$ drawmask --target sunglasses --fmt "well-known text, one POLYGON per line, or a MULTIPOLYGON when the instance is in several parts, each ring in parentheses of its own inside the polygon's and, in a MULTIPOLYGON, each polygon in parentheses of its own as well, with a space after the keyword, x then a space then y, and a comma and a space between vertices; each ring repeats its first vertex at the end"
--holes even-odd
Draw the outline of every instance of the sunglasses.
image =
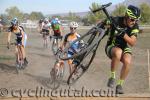
POLYGON ((129 18, 131 22, 135 22, 140 21, 138 19, 130 18, 129 16, 129 18))
POLYGON ((76 30, 76 28, 74 28, 70 27, 71 30, 76 30))

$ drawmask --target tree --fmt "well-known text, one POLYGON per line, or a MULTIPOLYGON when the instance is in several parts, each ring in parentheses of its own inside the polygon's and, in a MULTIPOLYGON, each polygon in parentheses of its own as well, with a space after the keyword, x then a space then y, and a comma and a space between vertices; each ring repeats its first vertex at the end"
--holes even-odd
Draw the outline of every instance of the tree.
POLYGON ((29 19, 30 15, 28 13, 24 13, 23 16, 24 20, 25 20, 29 19))
POLYGON ((29 19, 34 20, 41 20, 39 19, 44 18, 44 15, 40 12, 31 12, 30 16, 29 14, 29 19))
POLYGON ((5 25, 9 24, 8 17, 9 16, 5 14, 1 14, 0 17, 1 21, 2 19, 2 24, 5 25))
POLYGON ((144 23, 150 23, 150 6, 148 4, 144 3, 140 5, 141 13, 141 22, 144 23))
POLYGON ((81 20, 81 18, 74 13, 70 12, 69 12, 67 17, 66 15, 66 19, 74 21, 78 21, 77 22, 81 20))
POLYGON ((127 6, 122 5, 118 4, 120 5, 117 5, 115 10, 113 11, 113 15, 116 16, 124 16, 125 15, 126 7, 127 6))
MULTIPOLYGON (((103 12, 99 11, 100 12, 97 12, 94 14, 91 12, 88 13, 87 17, 89 22, 93 24, 100 20, 104 18, 104 16, 103 12)), ((97 9, 101 7, 100 5, 94 2, 94 4, 93 2, 90 8, 92 10, 93 10, 97 9)))
POLYGON ((14 6, 14 7, 7 8, 6 10, 5 10, 8 16, 9 16, 9 20, 10 20, 16 17, 19 19, 23 19, 23 14, 18 8, 14 6))
POLYGON ((83 25, 88 26, 92 24, 93 23, 90 23, 89 19, 87 17, 83 17, 85 18, 82 18, 83 25))

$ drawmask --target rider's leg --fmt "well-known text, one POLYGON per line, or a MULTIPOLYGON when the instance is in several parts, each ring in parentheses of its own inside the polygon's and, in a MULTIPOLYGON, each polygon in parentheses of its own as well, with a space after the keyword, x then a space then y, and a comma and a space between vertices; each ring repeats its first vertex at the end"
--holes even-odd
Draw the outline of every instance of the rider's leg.
POLYGON ((124 81, 126 78, 129 72, 131 61, 132 57, 131 54, 127 53, 123 54, 123 55, 121 60, 123 64, 120 75, 120 78, 117 83, 116 89, 116 93, 119 94, 123 94, 124 93, 123 90, 122 86, 124 82, 124 81))
POLYGON ((19 56, 18 51, 18 47, 16 45, 15 49, 16 61, 17 64, 19 62, 19 58, 18 54, 19 56))
POLYGON ((72 60, 68 60, 69 70, 70 74, 73 72, 74 68, 73 67, 72 60))
POLYGON ((17 53, 19 64, 21 61, 22 55, 20 46, 17 46, 18 51, 18 55, 17 53))
POLYGON ((64 62, 60 61, 58 61, 55 65, 54 67, 57 69, 59 69, 59 72, 60 70, 62 74, 63 72, 64 62))
POLYGON ((108 81, 107 86, 113 88, 115 83, 115 81, 116 75, 115 77, 117 67, 121 59, 122 53, 122 49, 117 47, 112 47, 110 54, 111 52, 111 72, 110 77, 108 81))
POLYGON ((62 61, 60 61, 60 66, 62 70, 64 67, 64 62, 62 61))
POLYGON ((123 83, 127 76, 129 72, 131 61, 132 57, 131 54, 127 53, 123 54, 123 55, 121 60, 123 64, 120 75, 120 80, 118 81, 118 85, 123 85, 123 83))
POLYGON ((26 55, 25 54, 25 50, 24 46, 22 46, 20 47, 23 60, 25 59, 26 55))
MULTIPOLYGON (((121 59, 122 53, 122 49, 117 47, 113 47, 111 51, 111 57, 112 55, 111 62, 111 72, 115 72, 119 63, 121 59)), ((112 78, 114 78, 116 77, 112 75, 112 78)))

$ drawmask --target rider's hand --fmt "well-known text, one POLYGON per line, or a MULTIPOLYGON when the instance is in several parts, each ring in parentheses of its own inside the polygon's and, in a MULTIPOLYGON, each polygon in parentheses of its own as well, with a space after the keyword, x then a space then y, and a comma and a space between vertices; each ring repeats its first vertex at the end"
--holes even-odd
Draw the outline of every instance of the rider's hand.
POLYGON ((117 38, 118 37, 124 38, 124 36, 126 33, 126 31, 124 30, 118 30, 117 38))

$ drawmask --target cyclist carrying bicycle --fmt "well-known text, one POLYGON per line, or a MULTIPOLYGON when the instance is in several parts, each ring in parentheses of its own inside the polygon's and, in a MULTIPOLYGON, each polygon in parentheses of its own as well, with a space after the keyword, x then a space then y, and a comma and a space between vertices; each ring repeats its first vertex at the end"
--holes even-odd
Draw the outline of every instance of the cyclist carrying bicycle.
POLYGON ((11 35, 12 33, 16 35, 16 54, 18 50, 18 46, 17 48, 18 45, 21 49, 21 52, 24 60, 23 64, 24 62, 24 65, 27 65, 28 63, 26 56, 25 49, 26 44, 27 40, 27 35, 24 30, 22 26, 19 26, 18 20, 19 19, 15 18, 11 21, 11 25, 8 29, 8 33, 9 31, 8 36, 8 42, 7 40, 8 44, 7 43, 8 50, 10 45, 10 41, 11 35))
MULTIPOLYGON (((78 38, 81 36, 77 33, 77 30, 78 26, 79 26, 77 22, 70 22, 70 33, 66 34, 66 35, 63 42, 63 46, 65 49, 66 44, 69 43, 70 44, 78 38)), ((73 55, 75 53, 77 53, 77 49, 78 49, 80 44, 78 43, 74 43, 74 45, 73 43, 71 47, 68 51, 67 57, 68 56, 69 57, 73 55)), ((72 60, 68 60, 68 62, 70 70, 70 74, 71 74, 74 68, 74 63, 78 63, 77 62, 72 60)))
POLYGON ((111 75, 109 79, 107 84, 109 88, 110 87, 113 88, 115 84, 116 76, 116 70, 119 63, 120 62, 124 63, 123 64, 120 74, 120 78, 117 83, 116 89, 116 93, 119 94, 124 94, 123 89, 122 87, 124 82, 127 77, 128 74, 131 67, 132 51, 130 47, 132 47, 136 44, 137 38, 137 36, 139 32, 139 28, 138 23, 137 23, 141 16, 140 9, 132 5, 129 5, 127 9, 126 8, 125 16, 117 17, 112 17, 113 21, 114 21, 118 28, 122 30, 122 29, 125 31, 122 31, 118 32, 115 27, 111 24, 109 24, 109 20, 106 20, 104 21, 108 29, 109 38, 107 42, 106 49, 105 47, 106 54, 111 60, 111 71, 110 75, 111 75), (110 35, 109 33, 110 31, 110 35))

